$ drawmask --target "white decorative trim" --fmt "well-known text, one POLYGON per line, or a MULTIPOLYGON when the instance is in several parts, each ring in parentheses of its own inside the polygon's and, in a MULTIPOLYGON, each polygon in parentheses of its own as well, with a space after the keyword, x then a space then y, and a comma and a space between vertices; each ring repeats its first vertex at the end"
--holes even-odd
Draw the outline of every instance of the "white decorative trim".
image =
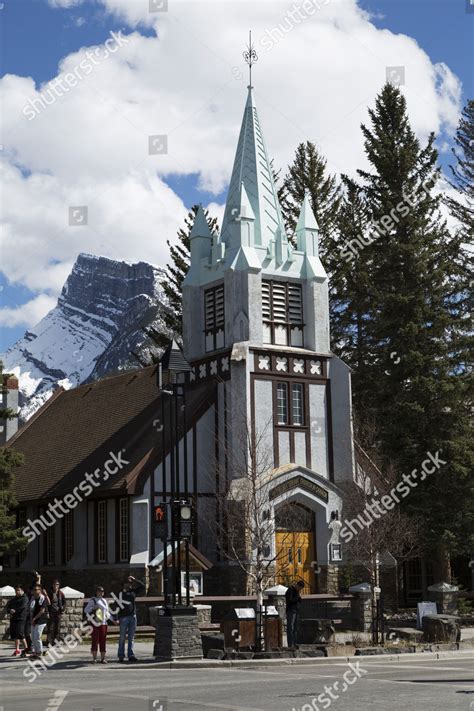
POLYGON ((229 358, 228 356, 226 357, 222 357, 221 362, 221 368, 223 372, 225 372, 229 371, 229 358))
POLYGON ((276 370, 279 371, 287 372, 288 370, 288 359, 283 357, 277 357, 276 360, 276 370))
POLYGON ((207 368, 207 364, 205 363, 199 365, 199 376, 201 379, 206 377, 207 368))
POLYGON ((210 362, 210 375, 217 375, 217 360, 215 360, 210 362))
POLYGON ((259 355, 258 359, 258 366, 260 370, 269 370, 270 368, 270 356, 267 356, 259 355))
POLYGON ((310 370, 311 374, 315 374, 320 375, 322 374, 322 365, 321 361, 310 360, 310 370))
POLYGON ((304 374, 304 369, 305 361, 302 359, 295 359, 293 362, 293 372, 295 373, 299 373, 304 374))

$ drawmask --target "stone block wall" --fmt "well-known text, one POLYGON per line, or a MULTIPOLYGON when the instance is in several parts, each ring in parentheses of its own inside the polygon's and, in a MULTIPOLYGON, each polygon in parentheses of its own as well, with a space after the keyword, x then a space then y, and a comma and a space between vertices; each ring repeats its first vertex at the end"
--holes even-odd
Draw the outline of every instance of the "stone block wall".
POLYGON ((159 615, 157 623, 154 650, 154 655, 157 660, 169 660, 189 657, 201 659, 203 655, 202 648, 201 634, 199 629, 197 615, 182 615, 164 616, 159 615))

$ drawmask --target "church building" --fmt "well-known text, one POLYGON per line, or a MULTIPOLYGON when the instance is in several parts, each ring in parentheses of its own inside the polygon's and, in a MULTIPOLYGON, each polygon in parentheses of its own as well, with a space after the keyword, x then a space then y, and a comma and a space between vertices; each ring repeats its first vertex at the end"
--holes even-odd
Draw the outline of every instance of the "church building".
POLYGON ((304 578, 308 592, 337 592, 337 570, 343 553, 330 523, 342 515, 342 484, 354 478, 355 458, 352 431, 350 369, 331 353, 327 274, 318 254, 318 226, 307 197, 303 203, 293 240, 286 230, 251 86, 249 87, 220 236, 211 235, 202 207, 198 210, 191 234, 191 264, 183 286, 183 349, 171 348, 161 364, 130 371, 67 391, 59 390, 7 443, 26 457, 16 476, 19 522, 39 530, 27 549, 5 565, 1 578, 6 583, 36 568, 88 593, 96 582, 112 586, 130 572, 143 577, 163 559, 163 544, 154 534, 151 511, 174 490, 194 502, 196 516, 192 540, 192 573, 206 594, 243 594, 247 590, 232 561, 222 555, 222 495, 241 474, 247 454, 242 442, 257 443, 269 463, 265 489, 267 517, 274 522, 274 535, 268 549, 275 562, 275 583, 304 578), (67 512, 45 526, 37 522, 49 511, 52 500, 66 502, 67 512), (292 506, 299 522, 290 539, 280 513, 292 506), (93 472, 100 482, 87 490, 80 483, 93 472))

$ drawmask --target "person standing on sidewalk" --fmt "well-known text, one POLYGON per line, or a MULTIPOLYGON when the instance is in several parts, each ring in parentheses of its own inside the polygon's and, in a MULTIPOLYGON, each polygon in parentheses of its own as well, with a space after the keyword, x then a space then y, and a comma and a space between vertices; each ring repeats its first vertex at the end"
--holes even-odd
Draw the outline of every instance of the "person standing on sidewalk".
POLYGON ((85 608, 85 613, 92 625, 91 642, 92 663, 97 663, 97 652, 100 648, 101 660, 101 664, 107 664, 106 655, 106 641, 108 626, 108 621, 111 617, 109 609, 108 603, 104 596, 104 588, 101 586, 97 586, 94 597, 90 599, 85 608))
POLYGON ((54 580, 51 589, 48 594, 50 603, 48 608, 49 616, 47 627, 47 646, 53 646, 58 641, 60 641, 60 636, 61 618, 65 608, 65 598, 64 594, 60 589, 60 584, 58 580, 54 580))
POLYGON ((34 587, 29 606, 31 625, 31 641, 33 653, 30 658, 35 659, 41 657, 43 653, 42 635, 47 622, 47 615, 48 599, 44 593, 41 584, 37 583, 34 587))
POLYGON ((6 608, 6 612, 10 614, 10 637, 15 643, 15 649, 12 656, 16 656, 20 655, 20 641, 22 642, 26 654, 27 645, 25 638, 25 625, 28 609, 28 597, 25 593, 23 588, 20 584, 15 587, 15 597, 8 601, 6 608))
POLYGON ((123 664, 125 657, 125 639, 127 636, 127 656, 129 662, 135 662, 137 659, 134 653, 134 639, 137 625, 136 604, 137 593, 141 592, 145 590, 145 583, 136 579, 132 576, 129 576, 123 585, 123 589, 118 597, 119 601, 119 610, 117 617, 120 627, 120 633, 118 649, 118 661, 123 664))
POLYGON ((286 603, 287 631, 287 639, 288 647, 292 648, 296 647, 297 643, 298 617, 298 607, 302 601, 301 592, 305 585, 304 581, 301 580, 290 586, 285 593, 286 603))

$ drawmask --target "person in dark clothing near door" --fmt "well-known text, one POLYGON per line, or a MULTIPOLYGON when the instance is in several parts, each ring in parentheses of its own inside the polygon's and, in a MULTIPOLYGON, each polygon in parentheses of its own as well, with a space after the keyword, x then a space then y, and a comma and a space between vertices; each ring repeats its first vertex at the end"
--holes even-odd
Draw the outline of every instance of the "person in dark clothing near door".
POLYGON ((123 585, 123 589, 118 598, 120 602, 119 605, 120 608, 117 617, 120 627, 120 633, 118 649, 118 662, 124 662, 125 656, 125 638, 128 637, 127 644, 127 654, 129 663, 137 661, 134 652, 134 639, 137 625, 136 606, 136 594, 145 590, 145 584, 130 575, 123 585))
POLYGON ((49 615, 47 626, 47 646, 53 646, 58 641, 60 641, 60 636, 61 618, 65 608, 65 598, 64 594, 60 589, 60 584, 58 580, 54 580, 51 589, 48 593, 49 601, 49 605, 48 609, 49 615))
POLYGON ((10 615, 10 637, 15 643, 15 649, 12 656, 16 656, 20 655, 20 641, 22 642, 26 654, 27 644, 25 641, 25 624, 27 616, 29 602, 28 597, 25 593, 22 585, 17 585, 15 589, 15 597, 8 601, 6 608, 6 612, 10 615))
POLYGON ((298 615, 298 607, 302 601, 301 592, 305 585, 304 581, 301 580, 290 586, 285 593, 286 603, 287 631, 287 637, 288 647, 292 648, 296 647, 297 643, 298 615))

